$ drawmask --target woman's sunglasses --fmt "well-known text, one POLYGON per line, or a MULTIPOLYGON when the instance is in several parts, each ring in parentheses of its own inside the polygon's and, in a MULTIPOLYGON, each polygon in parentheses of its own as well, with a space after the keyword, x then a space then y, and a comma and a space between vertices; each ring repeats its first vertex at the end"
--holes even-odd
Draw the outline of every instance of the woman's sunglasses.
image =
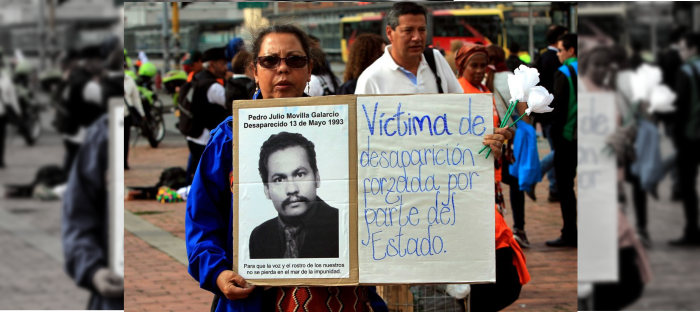
POLYGON ((308 64, 309 58, 308 56, 291 55, 284 58, 277 56, 261 56, 256 58, 256 62, 261 66, 268 69, 273 69, 277 68, 280 64, 282 60, 285 60, 286 65, 291 68, 302 68, 308 64))

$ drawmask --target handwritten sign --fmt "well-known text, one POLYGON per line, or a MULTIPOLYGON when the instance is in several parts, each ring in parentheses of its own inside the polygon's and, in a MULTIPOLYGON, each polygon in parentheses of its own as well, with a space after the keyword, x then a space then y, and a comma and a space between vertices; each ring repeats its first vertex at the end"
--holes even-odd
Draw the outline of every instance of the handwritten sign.
POLYGON ((578 196, 578 227, 579 231, 578 262, 578 282, 614 282, 618 280, 617 223, 617 173, 616 160, 614 154, 605 151, 606 145, 605 141, 616 129, 616 112, 615 97, 613 93, 579 93, 578 120, 578 178, 577 182, 578 196))
POLYGON ((110 98, 109 103, 109 127, 110 131, 109 148, 109 188, 110 186, 109 195, 110 199, 109 214, 109 266, 114 272, 120 276, 124 277, 124 183, 124 172, 122 166, 124 162, 124 140, 125 136, 124 117, 125 106, 122 98, 110 98))
POLYGON ((350 241, 349 210, 350 206, 349 139, 349 105, 320 105, 316 106, 295 106, 246 108, 237 110, 238 124, 234 131, 238 134, 238 173, 234 178, 238 184, 238 230, 235 234, 238 238, 238 273, 246 279, 281 279, 350 278, 350 241))
POLYGON ((494 193, 494 167, 492 158, 486 159, 478 153, 485 135, 493 132, 493 100, 491 94, 441 94, 437 95, 375 96, 357 96, 358 216, 358 255, 360 283, 374 283, 495 282, 494 193))

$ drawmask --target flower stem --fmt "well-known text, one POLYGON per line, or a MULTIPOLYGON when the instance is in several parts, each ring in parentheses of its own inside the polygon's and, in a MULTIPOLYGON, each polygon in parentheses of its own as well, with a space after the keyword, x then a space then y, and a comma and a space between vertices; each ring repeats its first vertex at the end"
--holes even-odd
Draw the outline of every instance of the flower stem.
POLYGON ((507 127, 511 127, 516 124, 519 120, 523 118, 526 114, 523 114, 510 125, 507 127))

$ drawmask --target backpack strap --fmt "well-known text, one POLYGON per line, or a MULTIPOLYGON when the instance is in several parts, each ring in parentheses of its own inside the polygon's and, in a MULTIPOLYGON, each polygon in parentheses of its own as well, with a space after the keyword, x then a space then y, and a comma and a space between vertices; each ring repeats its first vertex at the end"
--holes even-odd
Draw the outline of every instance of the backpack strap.
POLYGON ((441 79, 439 76, 437 71, 435 58, 434 53, 432 48, 428 47, 427 46, 423 53, 425 59, 429 66, 431 70, 434 74, 436 78, 437 85, 439 93, 444 93, 441 83, 441 79))
POLYGON ((329 88, 323 77, 319 75, 320 76, 316 76, 320 79, 320 82, 323 88, 324 92, 323 96, 324 95, 330 95, 332 93, 329 88))

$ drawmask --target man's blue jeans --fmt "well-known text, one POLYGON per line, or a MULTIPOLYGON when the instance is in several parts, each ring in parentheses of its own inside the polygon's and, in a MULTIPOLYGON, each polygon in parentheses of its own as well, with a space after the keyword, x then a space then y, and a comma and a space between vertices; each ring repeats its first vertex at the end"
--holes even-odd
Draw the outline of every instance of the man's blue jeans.
POLYGON ((541 166, 541 171, 543 176, 546 174, 549 181, 549 188, 550 194, 557 194, 556 176, 554 168, 553 170, 554 162, 553 164, 554 156, 554 150, 550 131, 551 129, 551 124, 543 126, 543 131, 545 134, 549 143, 551 150, 551 152, 542 159, 540 164, 541 166))

